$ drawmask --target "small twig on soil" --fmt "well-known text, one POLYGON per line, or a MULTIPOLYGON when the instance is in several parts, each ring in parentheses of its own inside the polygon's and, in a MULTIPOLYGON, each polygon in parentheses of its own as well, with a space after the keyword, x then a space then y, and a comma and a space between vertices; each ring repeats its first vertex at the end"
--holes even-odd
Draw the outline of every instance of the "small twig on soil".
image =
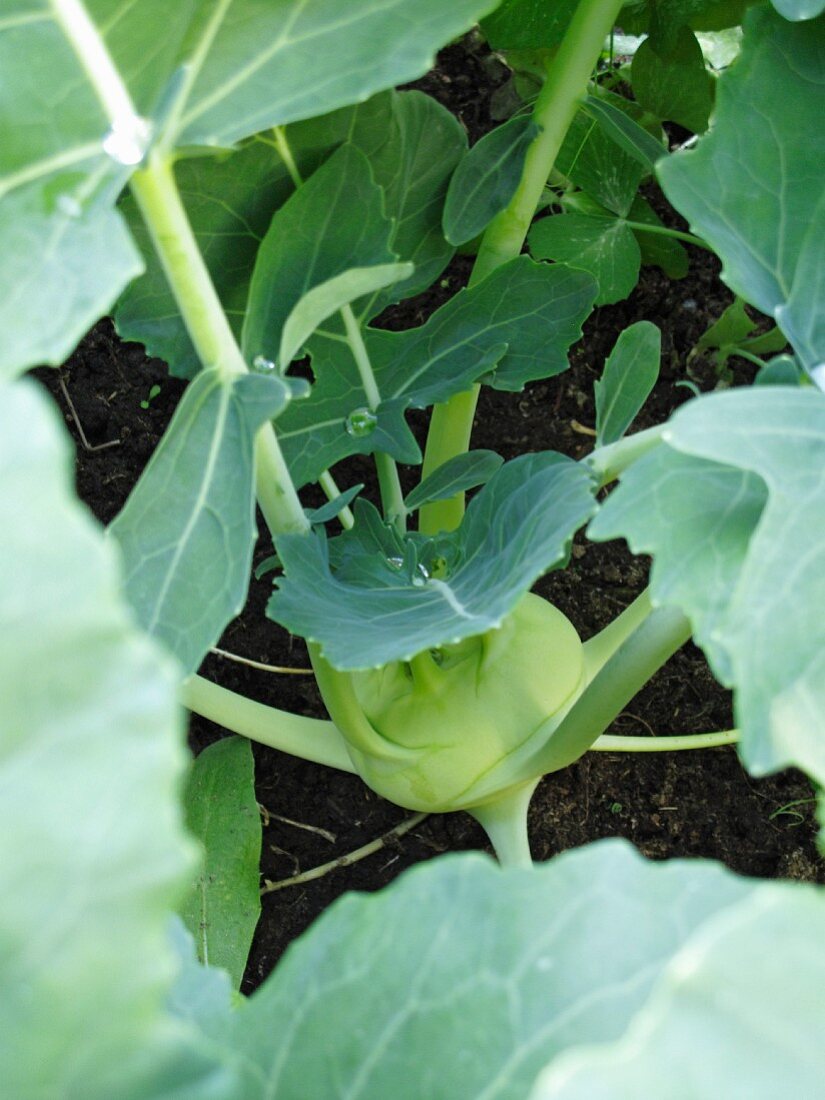
POLYGON ((213 654, 262 671, 290 675, 305 675, 314 673, 311 668, 278 666, 264 663, 232 653, 213 646, 209 651, 213 654))
POLYGON ((265 828, 273 820, 319 835, 330 842, 335 843, 337 839, 336 835, 324 828, 293 820, 278 814, 269 811, 266 807, 259 803, 259 807, 265 828))
POLYGON ((574 432, 591 437, 596 437, 597 432, 593 429, 583 425, 575 419, 570 419, 570 426, 574 432))
POLYGON ((399 838, 421 823, 428 815, 424 813, 418 813, 406 819, 381 836, 361 847, 336 859, 289 878, 275 882, 265 879, 263 887, 260 891, 262 895, 295 885, 308 882, 321 877, 335 870, 349 866, 378 851, 394 840, 399 838))
POLYGON ((71 415, 78 432, 83 447, 89 452, 95 452, 121 445, 121 439, 112 440, 96 445, 91 445, 88 440, 80 419, 62 375, 62 373, 58 372, 58 382, 69 409, 71 415))

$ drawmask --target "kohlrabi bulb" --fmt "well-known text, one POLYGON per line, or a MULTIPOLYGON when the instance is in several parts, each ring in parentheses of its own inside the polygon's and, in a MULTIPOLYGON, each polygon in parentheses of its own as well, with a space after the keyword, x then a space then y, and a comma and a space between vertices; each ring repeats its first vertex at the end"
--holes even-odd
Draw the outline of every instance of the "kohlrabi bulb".
POLYGON ((502 789, 507 788, 507 759, 548 719, 573 700, 584 680, 583 645, 573 625, 561 612, 538 596, 527 594, 499 629, 417 657, 411 662, 396 662, 381 668, 352 674, 353 689, 363 714, 383 739, 406 750, 404 762, 377 758, 350 745, 352 758, 364 780, 376 791, 396 803, 412 809, 431 811, 465 808, 464 795, 480 779, 500 771, 502 789))

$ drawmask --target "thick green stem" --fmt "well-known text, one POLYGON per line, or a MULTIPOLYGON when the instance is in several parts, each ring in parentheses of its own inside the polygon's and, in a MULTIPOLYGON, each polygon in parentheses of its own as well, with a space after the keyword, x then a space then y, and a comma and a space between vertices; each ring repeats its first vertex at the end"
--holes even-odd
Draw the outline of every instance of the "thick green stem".
POLYGON ((666 425, 657 425, 619 440, 614 443, 598 448, 583 460, 586 465, 599 480, 600 487, 604 487, 614 481, 631 465, 660 444, 666 425))
POLYGON ((646 619, 651 614, 653 609, 650 600, 649 589, 645 589, 633 602, 604 629, 584 643, 583 649, 584 655, 586 680, 589 684, 618 649, 646 619))
POLYGON ((602 735, 591 747, 591 751, 618 752, 657 752, 707 749, 735 744, 740 740, 740 731, 736 729, 686 735, 667 735, 652 737, 640 736, 602 735))
MULTIPOLYGON (((491 222, 484 235, 470 281, 471 286, 519 254, 557 156, 598 60, 604 41, 612 29, 624 0, 581 0, 548 71, 547 78, 534 106, 533 119, 541 130, 528 150, 520 184, 507 207, 491 222)), ((471 393, 460 394, 434 409, 425 455, 423 476, 427 476, 441 464, 468 448, 478 393, 477 385, 471 393)), ((435 502, 422 508, 421 520, 429 532, 454 529, 461 522, 465 498, 461 494, 448 501, 435 502)))
MULTIPOLYGON (((153 153, 145 167, 133 174, 131 187, 196 350, 205 367, 217 369, 227 380, 248 370, 227 320, 193 233, 176 185, 171 159, 153 153)), ((309 525, 291 479, 273 427, 268 423, 261 428, 256 438, 256 478, 258 498, 267 523, 273 534, 309 531, 309 525)))
POLYGON ((180 697, 183 705, 204 717, 238 734, 284 752, 318 763, 352 773, 356 770, 352 763, 344 740, 332 722, 299 716, 264 705, 230 691, 199 676, 191 676, 182 684, 180 697))
POLYGON ((530 868, 533 864, 529 843, 527 824, 528 806, 539 781, 535 780, 508 791, 502 795, 480 806, 467 810, 482 826, 490 839, 500 864, 504 867, 530 868))

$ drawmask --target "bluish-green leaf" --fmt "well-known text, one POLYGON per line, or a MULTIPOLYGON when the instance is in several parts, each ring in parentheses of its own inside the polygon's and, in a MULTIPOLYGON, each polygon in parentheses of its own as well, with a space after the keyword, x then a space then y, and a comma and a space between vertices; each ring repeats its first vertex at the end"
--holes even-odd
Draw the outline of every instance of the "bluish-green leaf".
POLYGON ((657 161, 668 154, 667 148, 628 114, 604 98, 587 95, 583 101, 584 112, 597 121, 605 132, 618 146, 635 159, 648 171, 652 169, 657 161))
POLYGON ((771 360, 759 370, 754 379, 754 385, 799 385, 804 376, 797 362, 792 356, 780 355, 771 360))
POLYGON ((658 377, 661 351, 661 334, 658 328, 650 322, 640 321, 626 328, 620 335, 605 365, 602 377, 595 385, 597 446, 602 446, 616 441, 623 436, 640 410, 653 388, 658 377))
POLYGON ((470 504, 462 524, 452 539, 426 540, 420 535, 401 545, 388 527, 380 539, 386 553, 378 555, 376 537, 360 523, 331 543, 319 536, 283 536, 277 543, 285 570, 267 612, 293 632, 320 643, 324 655, 335 667, 351 669, 372 667, 408 658, 425 649, 479 634, 497 626, 540 574, 564 562, 574 533, 594 511, 593 484, 583 467, 556 453, 525 455, 501 467, 470 504), (342 575, 338 575, 330 562, 342 562, 342 575))
POLYGON ((197 878, 178 909, 194 940, 200 963, 228 970, 234 990, 240 987, 252 939, 260 914, 260 885, 261 821, 254 787, 254 763, 250 742, 242 737, 229 737, 214 743, 201 752, 194 760, 183 796, 183 802, 187 827, 202 846, 203 856, 197 878))
POLYGON ((600 1045, 570 1048, 540 1079, 529 1100, 633 1100, 658 1093, 663 1079, 673 1083, 673 1099, 719 1096, 766 1100, 777 1095, 816 1098, 825 1074, 825 1049, 820 1041, 825 1017, 820 994, 825 980, 825 956, 821 949, 825 902, 821 888, 785 883, 754 886, 748 896, 702 923, 662 970, 645 1005, 635 1014, 621 1039, 600 1045))
POLYGON ((346 1095, 397 1100, 524 1100, 541 1068, 571 1046, 619 1039, 632 1015, 644 1005, 659 975, 685 942, 750 891, 746 882, 715 865, 698 863, 646 864, 625 842, 607 841, 558 857, 529 871, 503 870, 478 855, 449 856, 418 866, 378 895, 349 894, 330 909, 286 957, 273 978, 243 1006, 231 1024, 248 1100, 267 1095, 289 1100, 346 1095), (353 1005, 358 1005, 357 1029, 339 1026, 353 1005))
POLYGON ((350 431, 352 414, 370 408, 352 352, 338 330, 322 328, 309 343, 316 380, 308 400, 291 405, 279 424, 279 433, 292 475, 299 486, 317 478, 322 471, 348 455, 383 450, 405 463, 420 462, 420 451, 403 418, 404 409, 443 401, 495 370, 490 382, 498 389, 519 390, 528 380, 560 374, 567 366, 567 349, 577 339, 595 296, 595 283, 590 275, 564 267, 538 264, 523 256, 503 265, 478 285, 458 293, 418 328, 398 333, 367 328, 362 332, 381 400, 371 431, 350 431))
POLYGON ((606 211, 604 216, 570 212, 544 218, 534 224, 529 233, 528 240, 531 253, 536 259, 560 261, 590 273, 597 281, 599 289, 595 302, 599 305, 614 303, 627 297, 638 281, 641 259, 640 249, 632 230, 625 225, 622 219, 611 216, 606 211))
MULTIPOLYGON (((307 513, 307 517, 312 525, 322 524, 334 519, 342 512, 344 508, 350 505, 364 487, 363 483, 352 486, 332 499, 322 506, 307 513)), ((261 569, 263 565, 269 563, 270 559, 257 568, 261 569)), ((260 575, 256 570, 256 577, 260 575)))
POLYGON ((686 25, 664 40, 652 36, 643 42, 633 59, 631 77, 634 94, 638 103, 656 118, 676 122, 697 134, 706 131, 713 100, 713 87, 710 76, 705 67, 704 56, 694 33, 686 25))
POLYGON ((452 176, 446 198, 443 217, 444 235, 454 245, 462 244, 476 237, 509 202, 519 184, 527 151, 538 131, 529 114, 512 118, 481 138, 463 158, 452 176))
POLYGON ((125 563, 125 590, 143 627, 163 641, 189 673, 194 671, 229 621, 242 609, 247 589, 255 533, 253 445, 256 428, 285 408, 290 392, 280 378, 252 375, 226 380, 215 370, 200 373, 186 391, 171 424, 124 507, 109 529, 120 545, 125 563))
POLYGON ((4 579, 0 589, 0 885, 4 899, 0 919, 0 1075, 4 1094, 14 1098, 55 1096, 87 1100, 168 1095, 146 1084, 161 1071, 181 1095, 220 1096, 199 1072, 208 1068, 206 1052, 186 1050, 187 1031, 171 1022, 163 1009, 177 966, 167 938, 168 915, 194 865, 194 851, 184 835, 177 794, 185 763, 184 733, 176 697, 177 671, 139 631, 119 591, 119 557, 73 494, 73 447, 54 407, 34 383, 3 384, 0 399, 0 521, 3 531, 4 579))
MULTIPOLYGON (((656 232, 649 232, 633 227, 633 231, 640 248, 642 265, 657 265, 670 279, 681 279, 687 274, 689 267, 688 255, 683 245, 675 238, 656 232)), ((650 205, 641 195, 637 195, 633 200, 627 220, 659 227, 664 224, 650 205)))
POLYGON ((303 184, 275 214, 258 251, 249 293, 248 309, 243 328, 243 347, 249 362, 260 355, 269 360, 277 359, 284 328, 291 313, 308 291, 354 268, 394 263, 397 258, 388 245, 392 225, 384 216, 382 191, 373 180, 370 164, 364 154, 351 144, 344 144, 303 184))
POLYGON ((779 323, 809 371, 825 359, 825 300, 822 294, 825 266, 821 242, 825 237, 825 210, 821 182, 825 168, 825 134, 822 127, 822 90, 825 83, 825 16, 806 23, 789 23, 766 7, 748 12, 741 58, 719 79, 713 129, 695 150, 670 157, 656 167, 668 197, 723 260, 723 277, 735 292, 779 323))
POLYGON ((679 604, 692 620, 697 637, 722 682, 735 687, 736 718, 742 732, 741 752, 746 766, 757 776, 796 764, 822 784, 825 772, 825 530, 825 396, 815 389, 770 386, 710 395, 690 403, 677 413, 665 431, 666 445, 631 467, 590 528, 595 538, 625 536, 635 549, 654 553, 653 593, 656 601, 679 604))
POLYGON ((221 5, 199 3, 199 18, 190 31, 185 57, 193 64, 193 83, 181 105, 175 131, 178 145, 230 145, 254 133, 365 100, 375 92, 416 79, 430 68, 436 50, 468 29, 493 6, 493 0, 415 0, 350 0, 344 13, 339 0, 269 0, 263 6, 255 0, 238 0, 221 5))
POLYGON ((420 482, 406 497, 404 503, 408 511, 413 511, 432 501, 448 499, 457 494, 486 483, 503 463, 501 456, 490 450, 477 450, 463 453, 444 463, 431 474, 420 482))

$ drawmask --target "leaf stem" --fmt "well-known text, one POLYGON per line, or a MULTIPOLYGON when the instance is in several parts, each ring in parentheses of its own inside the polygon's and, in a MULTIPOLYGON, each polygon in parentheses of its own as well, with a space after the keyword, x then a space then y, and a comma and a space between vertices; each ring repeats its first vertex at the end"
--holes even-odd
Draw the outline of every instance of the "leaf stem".
MULTIPOLYGON (((329 470, 322 472, 319 478, 319 484, 325 494, 329 500, 333 500, 340 496, 341 492, 333 476, 329 470)), ((338 517, 342 525, 346 529, 351 529, 355 522, 353 514, 349 506, 347 504, 340 512, 338 517)))
POLYGON ((504 867, 531 868, 533 864, 529 843, 527 817, 529 804, 538 782, 534 780, 510 790, 482 805, 471 808, 467 811, 482 825, 492 844, 499 862, 504 867))
POLYGON ((737 728, 731 730, 685 735, 665 735, 653 737, 642 736, 602 735, 591 745, 591 751, 618 752, 657 752, 705 749, 736 744, 740 739, 740 732, 737 728))
POLYGON ((709 252, 715 251, 705 241, 695 235, 665 226, 635 221, 622 218, 621 221, 631 230, 662 235, 685 242, 709 252))
POLYGON ((220 686, 196 674, 185 680, 180 689, 181 703, 192 711, 235 733, 268 746, 301 758, 351 773, 355 772, 345 741, 332 722, 291 714, 252 700, 220 686))
POLYGON ((631 465, 660 444, 666 424, 652 427, 596 449, 583 462, 598 479, 601 488, 614 481, 631 465))
MULTIPOLYGON (((217 369, 227 382, 234 376, 246 373, 247 367, 228 322, 197 244, 176 184, 171 159, 155 152, 151 154, 146 165, 132 175, 130 185, 193 343, 204 366, 217 369)), ((289 532, 306 534, 310 527, 292 481, 276 435, 271 423, 266 423, 256 436, 256 471, 257 493, 262 510, 273 535, 289 532)))
MULTIPOLYGON (((603 43, 612 29, 624 0, 580 0, 565 36, 549 66, 545 83, 535 103, 533 118, 540 131, 528 150, 520 184, 506 208, 494 218, 485 232, 469 283, 475 285, 499 266, 519 255, 552 168, 602 50, 603 43)), ((459 394, 434 409, 425 453, 422 477, 426 477, 441 464, 468 448, 479 390, 477 384, 470 393, 459 394)), ((421 520, 429 532, 454 529, 460 524, 464 509, 464 494, 458 494, 449 500, 434 502, 421 509, 421 520)))

